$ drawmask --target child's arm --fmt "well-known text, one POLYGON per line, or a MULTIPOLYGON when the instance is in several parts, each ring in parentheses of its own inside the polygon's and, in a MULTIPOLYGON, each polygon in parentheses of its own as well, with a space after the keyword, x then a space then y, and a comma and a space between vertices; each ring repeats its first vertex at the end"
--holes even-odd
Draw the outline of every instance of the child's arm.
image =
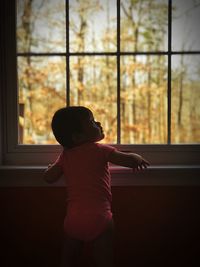
POLYGON ((50 164, 46 170, 45 169, 44 175, 44 177, 43 175, 45 181, 48 183, 53 183, 57 181, 62 175, 63 174, 62 170, 60 166, 56 164, 51 164, 51 166, 50 164))
POLYGON ((126 167, 129 167, 138 170, 146 169, 148 165, 149 166, 150 165, 148 161, 141 156, 137 154, 133 153, 126 153, 118 151, 113 151, 115 152, 110 153, 108 161, 114 164, 126 167))

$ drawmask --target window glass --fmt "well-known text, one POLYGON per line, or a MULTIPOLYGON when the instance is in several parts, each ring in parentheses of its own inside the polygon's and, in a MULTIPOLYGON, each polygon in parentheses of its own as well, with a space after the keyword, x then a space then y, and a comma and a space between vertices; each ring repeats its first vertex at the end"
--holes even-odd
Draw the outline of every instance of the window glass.
POLYGON ((173 0, 173 6, 172 29, 172 46, 173 50, 177 51, 189 51, 200 50, 200 27, 199 29, 200 21, 200 2, 199 0, 193 1, 173 0))
POLYGON ((28 1, 21 0, 17 0, 17 50, 19 53, 26 52, 28 53, 33 52, 66 52, 66 34, 65 7, 65 0, 26 0, 28 1))
POLYGON ((116 6, 116 0, 90 0, 78 1, 70 0, 69 3, 70 32, 70 52, 88 52, 103 51, 107 52, 116 51, 116 34, 117 24, 116 15, 117 11, 116 6))
POLYGON ((62 0, 17 0, 17 64, 18 86, 18 144, 57 144, 52 134, 50 125, 52 116, 58 108, 68 105, 83 105, 91 108, 95 115, 97 120, 101 122, 106 136, 104 142, 118 144, 165 144, 196 143, 200 143, 199 89, 199 63, 200 47, 198 26, 199 22, 200 1, 134 0, 119 1, 113 0, 87 0, 83 1, 73 0, 66 1, 62 0), (172 13, 172 33, 168 20, 172 13), (172 50, 168 47, 168 43, 172 38, 172 50), (170 2, 173 10, 168 10, 170 2))
POLYGON ((103 56, 77 57, 70 57, 70 68, 71 72, 70 83, 71 92, 70 97, 70 105, 81 105, 89 107, 93 112, 96 120, 100 121, 103 127, 106 136, 103 142, 110 143, 116 143, 117 139, 117 80, 116 57, 103 56))
POLYGON ((172 57, 172 71, 173 75, 172 86, 172 143, 200 143, 200 56, 188 55, 176 55, 172 57))
POLYGON ((167 49, 167 41, 168 9, 168 1, 164 0, 140 1, 141 0, 133 1, 129 0, 127 1, 121 1, 121 50, 124 51, 136 52, 141 51, 163 51, 167 49))
POLYGON ((121 57, 121 115, 122 137, 122 144, 153 144, 158 143, 163 144, 167 142, 167 67, 167 58, 164 56, 151 56, 127 56, 121 57))
POLYGON ((56 142, 51 133, 50 127, 52 116, 57 109, 66 105, 66 94, 65 63, 62 57, 35 57, 18 57, 18 73, 19 117, 19 143, 26 144, 51 144, 56 142))

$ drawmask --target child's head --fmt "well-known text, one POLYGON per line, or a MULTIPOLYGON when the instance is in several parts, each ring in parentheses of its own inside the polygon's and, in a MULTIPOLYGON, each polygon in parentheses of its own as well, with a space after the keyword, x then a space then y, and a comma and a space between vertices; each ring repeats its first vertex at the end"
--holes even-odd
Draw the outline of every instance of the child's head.
POLYGON ((89 142, 94 142, 102 140, 104 138, 104 134, 100 123, 95 121, 92 112, 88 108, 81 106, 73 106, 69 107, 62 108, 56 111, 52 119, 52 124, 51 124, 54 135, 56 139, 62 146, 67 148, 71 148, 84 143, 89 142))

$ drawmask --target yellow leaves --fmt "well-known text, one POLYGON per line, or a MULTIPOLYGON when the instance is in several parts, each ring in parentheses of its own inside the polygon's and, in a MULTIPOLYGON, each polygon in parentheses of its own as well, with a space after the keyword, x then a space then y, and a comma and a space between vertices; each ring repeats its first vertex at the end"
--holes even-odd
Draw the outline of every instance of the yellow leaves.
POLYGON ((130 101, 134 100, 133 99, 133 94, 129 92, 131 91, 124 91, 126 92, 121 92, 121 101, 125 102, 130 101))
POLYGON ((76 86, 79 92, 83 92, 84 90, 84 84, 81 82, 77 82, 77 85, 76 86))
POLYGON ((131 63, 125 65, 122 70, 124 69, 125 72, 129 75, 133 74, 135 72, 148 72, 150 71, 149 68, 148 64, 139 62, 131 62, 133 63, 129 62, 131 63))
POLYGON ((124 127, 125 132, 126 131, 130 131, 135 132, 135 133, 140 132, 141 128, 140 130, 141 126, 138 124, 125 124, 124 127))
POLYGON ((112 31, 109 31, 105 32, 105 33, 102 38, 102 40, 104 47, 105 47, 114 43, 116 45, 115 43, 116 33, 112 31))
POLYGON ((93 85, 90 90, 93 94, 97 94, 99 89, 100 88, 96 85, 93 85))
POLYGON ((77 57, 77 62, 73 62, 72 65, 72 69, 78 72, 79 71, 81 70, 79 69, 83 69, 84 65, 87 64, 86 58, 83 58, 79 57, 78 59, 77 57))
POLYGON ((24 118, 21 116, 19 116, 19 124, 22 128, 24 125, 24 118))
POLYGON ((41 113, 38 112, 33 119, 33 124, 34 122, 35 128, 38 130, 35 132, 39 133, 44 134, 44 133, 46 129, 46 123, 43 117, 42 115, 41 117, 41 113))
POLYGON ((34 76, 34 78, 35 82, 40 83, 42 82, 40 81, 44 81, 47 77, 47 73, 41 72, 36 72, 34 76))
POLYGON ((25 136, 23 142, 25 144, 36 144, 35 139, 34 141, 32 134, 31 136, 29 135, 27 136, 25 136))
POLYGON ((104 107, 97 106, 95 110, 96 112, 96 114, 102 114, 100 115, 107 114, 108 116, 109 110, 104 107))

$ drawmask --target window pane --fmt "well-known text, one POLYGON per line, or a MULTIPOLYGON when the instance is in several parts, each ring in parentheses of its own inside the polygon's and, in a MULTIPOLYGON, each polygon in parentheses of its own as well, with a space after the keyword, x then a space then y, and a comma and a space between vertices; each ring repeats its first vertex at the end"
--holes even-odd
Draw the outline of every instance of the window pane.
POLYGON ((18 57, 18 65, 19 109, 19 143, 26 144, 51 144, 56 142, 52 135, 50 127, 52 116, 57 109, 66 105, 66 96, 65 59, 60 57, 18 57))
POLYGON ((121 50, 124 51, 136 52, 139 51, 162 51, 167 49, 167 31, 168 9, 168 0, 159 0, 143 1, 139 0, 135 1, 129 0, 127 1, 121 1, 121 50))
POLYGON ((116 51, 116 4, 116 0, 91 0, 77 1, 72 0, 69 1, 70 33, 70 52, 92 52, 96 51, 100 52, 104 51, 108 52, 112 51, 116 51))
POLYGON ((66 41, 65 16, 65 0, 59 0, 55 1, 53 0, 17 0, 17 51, 20 52, 59 52, 66 52, 66 47, 65 39, 66 41))
POLYGON ((117 102, 117 94, 116 65, 116 57, 101 56, 91 57, 71 57, 70 64, 71 69, 70 86, 71 89, 70 102, 71 105, 83 105, 89 107, 94 113, 96 120, 100 121, 103 127, 106 136, 103 142, 112 143, 116 143, 117 137, 117 102))
POLYGON ((126 56, 121 58, 121 125, 122 129, 121 130, 122 144, 162 144, 167 142, 167 79, 166 81, 167 73, 167 69, 166 65, 167 59, 165 56, 126 56))
POLYGON ((200 56, 194 55, 177 55, 173 56, 172 67, 172 78, 173 76, 172 85, 172 143, 200 143, 200 56))
POLYGON ((200 27, 199 29, 200 21, 200 0, 194 1, 173 0, 173 8, 172 31, 172 46, 173 50, 183 51, 190 50, 188 51, 196 50, 200 50, 200 27))

